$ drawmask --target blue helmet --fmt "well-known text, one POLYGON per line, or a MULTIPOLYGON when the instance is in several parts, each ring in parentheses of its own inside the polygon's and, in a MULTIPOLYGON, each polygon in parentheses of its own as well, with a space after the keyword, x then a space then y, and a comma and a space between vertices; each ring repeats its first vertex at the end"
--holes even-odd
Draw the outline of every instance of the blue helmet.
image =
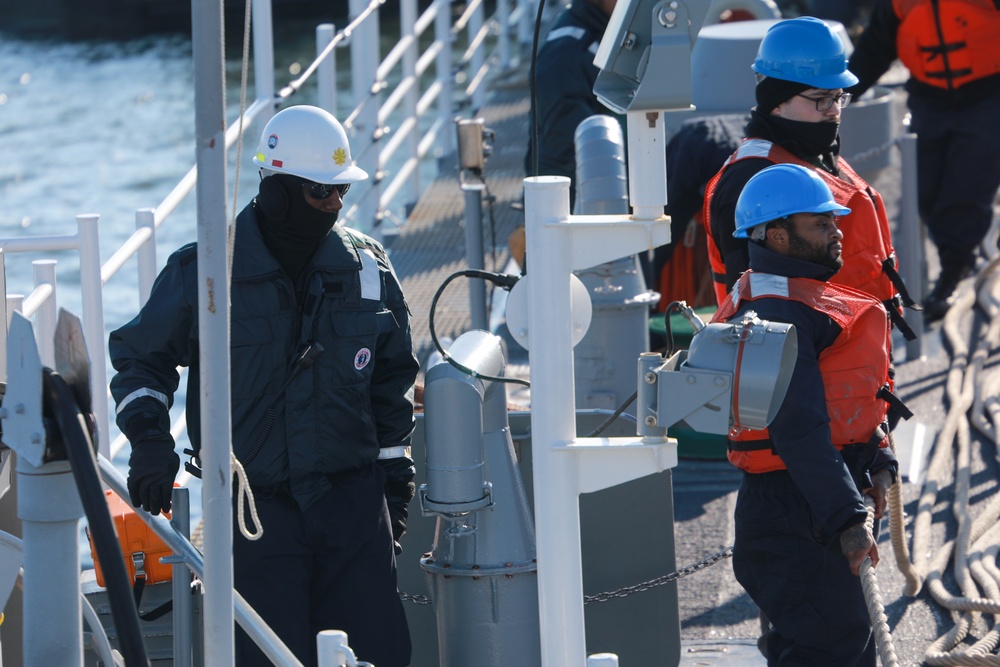
POLYGON ((752 68, 757 74, 804 84, 814 88, 828 90, 853 86, 860 80, 847 69, 848 61, 843 41, 824 21, 811 17, 800 17, 779 22, 769 28, 760 45, 752 68))
POLYGON ((794 164, 776 164, 761 170, 746 183, 738 199, 735 214, 736 224, 733 236, 737 238, 750 238, 754 228, 762 224, 797 213, 820 213, 831 212, 839 216, 848 215, 851 210, 837 203, 827 185, 813 170, 794 164))

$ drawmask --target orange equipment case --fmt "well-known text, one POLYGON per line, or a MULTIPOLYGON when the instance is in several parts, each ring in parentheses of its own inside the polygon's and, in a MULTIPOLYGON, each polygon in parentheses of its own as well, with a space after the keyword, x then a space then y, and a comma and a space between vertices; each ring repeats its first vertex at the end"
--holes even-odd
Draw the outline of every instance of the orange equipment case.
MULTIPOLYGON (((105 490, 108 507, 114 523, 126 567, 133 583, 144 578, 146 586, 172 580, 172 565, 160 563, 160 559, 170 555, 171 551, 162 540, 146 523, 136 515, 134 508, 111 490, 105 490)), ((91 552, 95 565, 97 584, 105 588, 103 572, 97 557, 93 542, 88 530, 91 552)), ((166 518, 170 518, 169 513, 165 513, 166 518)))

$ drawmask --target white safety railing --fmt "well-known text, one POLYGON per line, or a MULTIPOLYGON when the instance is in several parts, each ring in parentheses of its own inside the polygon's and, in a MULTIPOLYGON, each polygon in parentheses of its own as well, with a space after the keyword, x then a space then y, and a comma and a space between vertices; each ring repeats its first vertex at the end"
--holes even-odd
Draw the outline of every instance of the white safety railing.
MULTIPOLYGON (((339 31, 329 24, 316 29, 317 56, 298 78, 279 89, 274 82, 274 49, 270 0, 252 0, 255 98, 241 97, 240 113, 222 135, 226 152, 257 132, 272 114, 306 84, 315 85, 318 104, 340 117, 348 131, 356 160, 372 177, 360 187, 342 217, 349 225, 381 237, 383 220, 402 226, 400 211, 408 211, 421 195, 421 164, 454 151, 453 117, 477 111, 484 103, 489 72, 512 67, 516 53, 526 52, 535 0, 498 0, 497 13, 487 20, 482 0, 472 0, 454 22, 452 0, 435 0, 421 13, 417 0, 399 0, 397 17, 389 17, 383 24, 400 26, 396 44, 383 59, 378 46, 386 38, 379 26, 385 0, 350 0, 350 22, 339 31), (350 105, 340 104, 337 52, 347 52, 350 62, 350 105)), ((78 275, 74 260, 62 262, 62 287, 79 282, 82 324, 91 365, 91 386, 101 460, 107 463, 106 479, 115 472, 110 462, 128 442, 120 433, 113 442, 107 369, 104 288, 135 257, 138 271, 134 283, 140 307, 148 299, 157 271, 156 232, 191 194, 199 180, 197 166, 192 166, 157 205, 134 211, 136 230, 102 265, 97 214, 77 215, 77 234, 0 239, 0 287, 7 293, 5 262, 15 253, 75 252, 79 261, 78 275)), ((34 260, 34 288, 28 295, 10 295, 4 304, 7 314, 16 310, 31 318, 42 364, 55 367, 54 337, 58 311, 56 259, 34 260)), ((206 563, 206 605, 222 603, 247 617, 238 618, 278 665, 299 664, 268 634, 268 627, 239 606, 239 596, 219 596, 214 592, 227 577, 209 577, 206 563)), ((0 379, 7 379, 7 327, 0 327, 0 379)), ((182 412, 171 426, 171 434, 178 440, 186 430, 186 415, 182 412)), ((206 639, 230 635, 232 622, 222 628, 205 626, 206 639)), ((224 183, 225 173, 212 175, 212 182, 224 183)), ((104 211, 107 220, 121 212, 104 211)), ((242 155, 236 164, 247 162, 249 155, 242 155)), ((120 483, 115 489, 120 495, 125 491, 120 483)))
MULTIPOLYGON (((421 13, 417 0, 400 0, 397 15, 381 23, 385 0, 350 0, 350 22, 340 30, 327 23, 316 27, 316 58, 296 79, 278 88, 274 80, 274 49, 270 0, 252 0, 254 84, 255 95, 224 133, 227 151, 242 141, 241 133, 252 132, 307 84, 316 86, 317 104, 336 114, 342 106, 337 74, 337 52, 345 52, 350 61, 350 111, 339 114, 350 136, 355 160, 373 177, 356 187, 358 194, 342 217, 348 224, 379 237, 384 219, 403 225, 399 212, 410 210, 422 192, 420 165, 430 159, 454 152, 454 116, 477 111, 484 103, 490 73, 512 68, 530 40, 535 0, 498 0, 493 16, 486 18, 483 0, 471 0, 455 19, 451 0, 435 0, 421 13), (379 52, 381 24, 400 25, 397 43, 383 58, 379 52)), ((156 231, 195 189, 197 170, 193 165, 157 205, 134 211, 136 230, 102 265, 97 214, 78 214, 76 235, 0 238, 0 286, 6 294, 4 263, 13 253, 75 251, 79 256, 79 276, 84 330, 92 367, 91 379, 93 395, 108 397, 103 288, 135 256, 138 270, 136 285, 140 306, 147 300, 157 273, 156 231)), ((6 315, 16 310, 33 319, 43 364, 53 365, 52 344, 58 307, 55 260, 34 260, 35 286, 30 295, 7 295, 6 315)), ((95 400, 94 408, 100 435, 99 451, 111 460, 127 442, 121 434, 112 442, 108 401, 95 400)), ((0 377, 6 377, 6 329, 0 330, 0 377)), ((185 430, 183 414, 172 427, 175 437, 185 430)))

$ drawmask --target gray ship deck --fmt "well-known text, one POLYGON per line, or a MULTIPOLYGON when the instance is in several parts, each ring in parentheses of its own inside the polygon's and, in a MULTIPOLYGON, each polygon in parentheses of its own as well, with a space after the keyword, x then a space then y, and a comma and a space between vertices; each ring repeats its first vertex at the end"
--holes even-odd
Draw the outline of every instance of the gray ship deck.
MULTIPOLYGON (((410 304, 415 347, 422 365, 433 350, 428 327, 429 306, 434 293, 449 274, 466 268, 463 230, 464 200, 455 168, 450 168, 429 185, 406 224, 391 244, 392 257, 410 304)), ((754 643, 760 631, 755 607, 734 579, 730 560, 726 561, 678 581, 682 641, 681 666, 764 665, 754 643)), ((529 108, 525 67, 495 85, 487 106, 479 113, 497 136, 484 175, 489 194, 495 198, 491 209, 484 207, 484 237, 487 247, 486 269, 502 270, 510 260, 506 237, 524 221, 520 205, 529 108)), ((676 560, 679 566, 698 561, 733 544, 732 515, 740 475, 724 461, 683 459, 673 472, 676 560)), ((925 588, 916 598, 903 597, 904 580, 895 564, 885 521, 879 545, 882 561, 876 570, 900 666, 921 664, 927 646, 953 626, 952 615, 931 600, 925 588)), ((940 324, 926 331, 923 357, 918 360, 901 360, 897 365, 898 391, 931 432, 924 440, 925 451, 944 418, 944 384, 949 362, 940 342, 940 324)), ((439 301, 435 318, 438 337, 455 338, 469 328, 467 281, 454 281, 439 301)), ((997 463, 988 457, 973 463, 974 497, 986 499, 997 492, 997 463)), ((893 163, 873 184, 885 196, 891 219, 895 214, 899 193, 898 155, 893 155, 893 163)), ((954 536, 955 524, 946 518, 952 497, 946 488, 938 498, 935 516, 936 544, 954 536)), ((911 520, 917 509, 919 485, 908 481, 904 486, 905 511, 911 520)), ((521 349, 509 351, 511 364, 527 364, 526 354, 521 349)), ((898 441, 902 456, 909 456, 912 443, 904 438, 898 441)), ((897 92, 899 115, 905 110, 897 92)), ((933 250, 928 260, 934 266, 933 250)))

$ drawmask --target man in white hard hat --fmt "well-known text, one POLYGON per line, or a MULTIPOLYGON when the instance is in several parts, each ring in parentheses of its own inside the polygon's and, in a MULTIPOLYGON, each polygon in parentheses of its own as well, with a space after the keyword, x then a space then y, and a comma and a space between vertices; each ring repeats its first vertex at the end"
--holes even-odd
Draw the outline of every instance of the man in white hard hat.
MULTIPOLYGON (((419 366, 413 355, 406 302, 383 247, 373 239, 336 222, 349 187, 368 175, 353 163, 346 134, 335 117, 317 107, 294 106, 277 113, 265 126, 254 158, 262 177, 258 194, 237 218, 232 261, 231 340, 233 454, 246 470, 264 535, 255 541, 236 532, 232 546, 236 588, 305 665, 316 665, 316 633, 326 629, 345 630, 358 658, 385 667, 405 667, 410 661, 411 647, 405 615, 397 592, 395 560, 414 489, 409 443, 413 426, 412 387, 419 366)), ((173 253, 157 280, 139 316, 110 334, 110 356, 117 373, 110 385, 117 404, 117 423, 132 445, 128 483, 132 504, 155 514, 170 509, 170 491, 180 462, 169 432, 169 411, 178 383, 177 366, 189 366, 187 417, 195 456, 200 449, 196 247, 192 243, 173 253)), ((236 664, 242 667, 272 664, 241 629, 237 631, 236 664)))

